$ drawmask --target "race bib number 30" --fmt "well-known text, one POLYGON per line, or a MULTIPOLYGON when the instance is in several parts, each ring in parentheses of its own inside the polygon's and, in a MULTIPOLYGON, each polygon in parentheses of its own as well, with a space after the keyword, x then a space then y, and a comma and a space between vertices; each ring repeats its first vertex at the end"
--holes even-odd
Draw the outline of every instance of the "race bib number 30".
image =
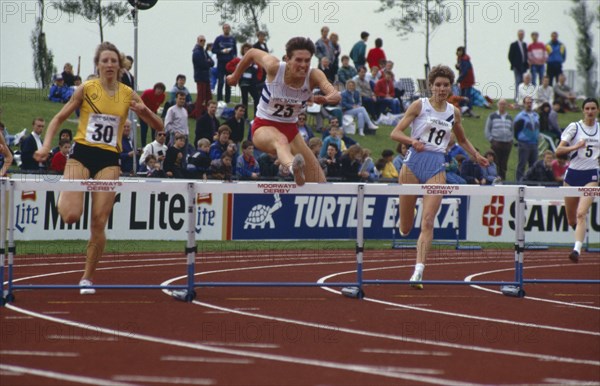
POLYGON ((117 142, 118 130, 120 123, 120 117, 111 115, 101 114, 90 114, 89 117, 86 134, 86 141, 95 144, 102 144, 117 147, 117 142))

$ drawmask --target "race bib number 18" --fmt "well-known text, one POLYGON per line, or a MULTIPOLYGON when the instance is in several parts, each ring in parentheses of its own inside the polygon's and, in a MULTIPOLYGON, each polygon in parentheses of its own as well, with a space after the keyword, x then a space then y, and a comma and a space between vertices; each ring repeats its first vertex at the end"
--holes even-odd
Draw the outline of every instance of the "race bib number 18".
POLYGON ((89 117, 86 134, 86 141, 95 144, 102 144, 116 147, 117 143, 117 139, 120 122, 120 117, 111 115, 101 114, 90 114, 89 117))

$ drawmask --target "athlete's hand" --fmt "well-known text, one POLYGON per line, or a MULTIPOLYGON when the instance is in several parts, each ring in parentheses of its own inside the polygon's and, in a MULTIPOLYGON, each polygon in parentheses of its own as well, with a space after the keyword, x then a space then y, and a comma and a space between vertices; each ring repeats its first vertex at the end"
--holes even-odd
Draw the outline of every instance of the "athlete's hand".
POLYGON ((47 148, 43 146, 35 152, 33 156, 34 159, 38 162, 42 162, 46 161, 49 155, 50 151, 51 150, 47 148))
POLYGON ((320 95, 316 95, 312 97, 312 101, 315 103, 322 105, 328 104, 327 103, 327 98, 324 96, 320 95))
POLYGON ((139 116, 146 108, 145 104, 132 100, 130 103, 130 110, 131 110, 139 116))
POLYGON ((574 145, 574 150, 577 150, 585 147, 586 145, 586 141, 582 139, 574 145))
POLYGON ((226 81, 229 86, 235 86, 238 84, 239 78, 233 76, 235 75, 231 74, 226 77, 226 81))
POLYGON ((485 167, 489 166, 489 162, 487 158, 483 156, 479 153, 477 152, 475 156, 476 160, 477 163, 481 166, 485 167))
POLYGON ((424 150, 425 148, 425 144, 422 142, 416 139, 415 138, 412 142, 411 146, 416 150, 414 151, 420 152, 424 150))

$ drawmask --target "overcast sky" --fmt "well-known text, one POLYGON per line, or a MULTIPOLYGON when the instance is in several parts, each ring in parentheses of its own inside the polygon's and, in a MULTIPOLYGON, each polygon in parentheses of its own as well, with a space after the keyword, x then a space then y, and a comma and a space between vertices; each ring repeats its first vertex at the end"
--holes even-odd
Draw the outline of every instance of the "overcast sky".
MULTIPOLYGON (((518 29, 525 29, 528 43, 532 31, 539 32, 541 41, 548 42, 551 31, 558 31, 560 40, 567 46, 567 60, 563 69, 576 69, 576 26, 567 13, 573 3, 569 0, 516 1, 469 1, 467 10, 468 52, 472 59, 478 88, 492 97, 503 95, 509 97, 514 94, 513 77, 507 58, 509 44, 515 40, 518 29)), ((395 62, 394 71, 397 77, 424 78, 425 37, 418 32, 401 39, 387 24, 392 16, 400 14, 400 10, 377 13, 380 1, 272 1, 260 20, 267 25, 270 36, 268 44, 278 58, 283 55, 285 42, 291 37, 300 35, 318 39, 321 26, 328 25, 331 31, 339 34, 343 54, 347 54, 358 39, 361 31, 369 31, 368 47, 373 47, 375 38, 381 37, 387 57, 395 62)), ((191 54, 197 34, 204 34, 210 42, 221 32, 219 15, 215 11, 212 1, 174 0, 159 0, 154 8, 140 12, 138 68, 138 89, 145 89, 162 80, 169 88, 179 73, 187 74, 189 88, 194 90, 191 54)), ((13 1, 1 0, 0 5, 0 83, 4 86, 16 86, 35 87, 32 66, 32 53, 30 38, 39 9, 37 1, 13 1)), ((65 61, 75 64, 81 55, 81 74, 84 78, 93 71, 92 57, 99 40, 98 24, 80 17, 63 14, 54 7, 51 1, 46 1, 45 29, 48 44, 54 53, 55 63, 60 72, 65 61)), ((445 4, 451 15, 449 20, 434 31, 430 49, 430 60, 433 65, 441 63, 454 66, 456 48, 463 44, 463 0, 447 0, 445 4)), ((105 40, 115 43, 124 53, 134 55, 134 29, 131 21, 123 19, 114 26, 104 28, 105 40)), ((597 57, 600 38, 600 29, 594 28, 594 51, 597 57)), ((597 2, 589 0, 589 7, 597 7, 597 2)), ((230 21, 235 30, 236 21, 230 21)))

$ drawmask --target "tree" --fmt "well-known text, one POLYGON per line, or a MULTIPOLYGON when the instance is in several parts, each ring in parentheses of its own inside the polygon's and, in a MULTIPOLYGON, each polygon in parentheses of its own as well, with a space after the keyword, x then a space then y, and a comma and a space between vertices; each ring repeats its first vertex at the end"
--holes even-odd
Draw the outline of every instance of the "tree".
POLYGON ((48 50, 45 33, 43 31, 44 9, 44 0, 38 0, 40 4, 40 15, 36 21, 36 25, 31 36, 31 43, 33 51, 33 66, 35 81, 44 88, 49 87, 52 81, 52 77, 56 70, 53 62, 54 56, 51 50, 48 50))
POLYGON ((588 10, 586 1, 578 0, 573 0, 574 4, 569 13, 575 22, 578 34, 577 43, 577 66, 578 74, 584 79, 584 91, 586 96, 591 97, 595 96, 597 84, 597 77, 595 73, 596 69, 596 58, 592 50, 594 45, 592 29, 597 15, 593 15, 593 11, 588 10))
POLYGON ((55 2, 55 6, 62 11, 72 15, 79 15, 90 21, 97 23, 100 35, 100 42, 104 42, 104 35, 103 30, 106 25, 113 26, 119 19, 121 17, 129 13, 130 11, 125 2, 110 2, 106 5, 102 5, 100 0, 63 0, 55 2))
POLYGON ((238 23, 232 29, 232 33, 238 42, 247 42, 256 37, 256 33, 259 31, 267 32, 267 26, 263 23, 259 23, 262 15, 269 2, 268 0, 225 0, 221 1, 215 1, 215 6, 221 16, 221 23, 238 23))
POLYGON ((383 12, 397 8, 400 9, 400 16, 391 19, 388 25, 398 31, 399 36, 403 37, 407 35, 415 32, 417 27, 424 27, 424 31, 420 30, 416 32, 424 34, 425 40, 426 76, 430 68, 429 51, 429 47, 432 33, 438 26, 442 24, 447 17, 443 5, 444 0, 380 0, 381 6, 376 12, 383 12))

